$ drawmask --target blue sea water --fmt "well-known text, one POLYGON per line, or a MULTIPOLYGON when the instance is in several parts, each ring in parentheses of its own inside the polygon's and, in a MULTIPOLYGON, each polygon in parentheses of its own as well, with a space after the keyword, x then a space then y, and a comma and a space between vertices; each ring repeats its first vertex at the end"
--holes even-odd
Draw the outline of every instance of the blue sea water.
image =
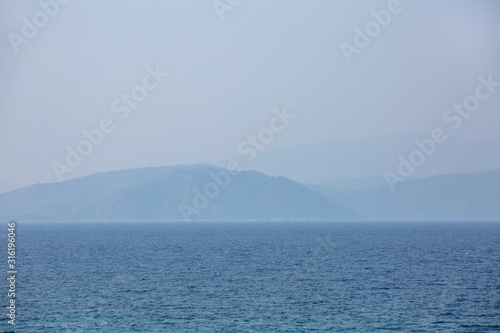
MULTIPOLYGON (((7 325, 6 308, 0 322, 3 331, 30 332, 500 332, 500 223, 316 223, 255 222, 235 223, 17 223, 18 276, 17 281, 17 326, 7 325)), ((5 281, 1 301, 7 306, 7 285, 5 281)), ((7 224, 0 245, 6 250, 7 224)))

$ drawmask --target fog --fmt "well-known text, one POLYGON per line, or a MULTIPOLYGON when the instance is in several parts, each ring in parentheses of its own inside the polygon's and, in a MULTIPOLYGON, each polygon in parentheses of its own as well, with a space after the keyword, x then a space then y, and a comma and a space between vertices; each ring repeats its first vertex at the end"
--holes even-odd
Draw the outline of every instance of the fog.
MULTIPOLYGON (((273 1, 197 1, 193 0, 147 1, 41 1, 1 1, 0 6, 0 152, 0 181, 26 184, 59 181, 53 165, 59 163, 73 170, 63 174, 65 179, 102 171, 139 167, 209 162, 243 157, 237 151, 241 142, 268 126, 278 110, 285 110, 296 117, 285 129, 276 133, 264 150, 339 140, 354 140, 399 133, 419 133, 430 135, 434 128, 445 126, 444 116, 448 109, 474 95, 482 77, 500 83, 500 2, 496 1, 273 1), (76 150, 84 139, 93 145, 79 147, 88 155, 68 166, 68 151, 76 150)), ((483 139, 500 141, 500 91, 492 90, 450 135, 467 140, 483 139)))

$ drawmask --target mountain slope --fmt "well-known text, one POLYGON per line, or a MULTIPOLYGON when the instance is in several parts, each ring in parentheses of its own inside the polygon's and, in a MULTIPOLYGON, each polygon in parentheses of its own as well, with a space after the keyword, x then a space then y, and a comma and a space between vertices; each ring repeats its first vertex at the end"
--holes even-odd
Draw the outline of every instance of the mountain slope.
POLYGON ((364 178, 357 178, 335 179, 331 179, 318 183, 317 185, 325 188, 334 190, 339 191, 346 191, 361 190, 380 187, 385 186, 386 182, 384 177, 366 177, 364 178))
POLYGON ((330 197, 333 200, 347 207, 356 211, 369 219, 376 220, 423 220, 436 221, 440 220, 449 221, 500 221, 500 170, 491 171, 472 174, 454 174, 434 176, 398 184, 396 192, 391 192, 388 186, 371 189, 345 192, 341 192, 313 186, 308 187, 330 197))
POLYGON ((25 184, 23 187, 23 185, 15 183, 7 182, 4 182, 0 183, 0 194, 12 191, 26 186, 25 184))
POLYGON ((237 220, 260 219, 264 220, 277 219, 339 220, 362 219, 359 215, 333 202, 329 199, 294 182, 282 177, 270 177, 256 172, 246 171, 236 176, 218 181, 223 183, 228 180, 229 184, 216 185, 213 175, 220 175, 223 170, 215 167, 197 166, 193 167, 174 167, 155 169, 151 168, 103 173, 59 183, 41 184, 0 195, 0 209, 3 218, 23 220, 180 220, 186 217, 192 220, 203 219, 233 219, 237 220), (208 185, 208 195, 196 193, 205 193, 208 185))
MULTIPOLYGON (((428 138, 428 135, 416 134, 397 134, 360 140, 344 141, 336 141, 284 148, 260 153, 252 162, 240 161, 242 165, 256 171, 273 176, 283 176, 301 183, 317 183, 330 179, 382 177, 386 171, 395 171, 399 165, 398 156, 406 157, 417 148, 414 141, 428 138)), ((472 173, 500 169, 500 142, 481 140, 467 141, 454 137, 449 137, 447 141, 439 145, 431 159, 417 169, 412 178, 423 178, 441 174, 462 173, 472 173)))
POLYGON ((116 171, 99 173, 58 183, 38 184, 6 193, 0 195, 0 217, 13 216, 21 216, 26 219, 40 220, 58 218, 64 218, 71 211, 79 210, 82 205, 87 205, 107 197, 116 190, 132 187, 153 179, 171 170, 192 168, 192 166, 179 166, 155 167, 136 169, 120 170, 116 171))

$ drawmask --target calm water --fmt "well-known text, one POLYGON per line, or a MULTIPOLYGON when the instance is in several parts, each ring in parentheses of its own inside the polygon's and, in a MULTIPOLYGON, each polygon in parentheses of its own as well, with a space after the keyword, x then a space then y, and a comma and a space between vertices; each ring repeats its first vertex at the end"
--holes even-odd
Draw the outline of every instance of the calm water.
MULTIPOLYGON (((500 223, 173 223, 19 223, 18 228, 18 332, 364 332, 500 332, 500 223)), ((3 314, 0 323, 3 332, 12 328, 3 314)), ((5 314, 7 283, 1 298, 5 314)), ((0 246, 6 248, 6 224, 0 246)))

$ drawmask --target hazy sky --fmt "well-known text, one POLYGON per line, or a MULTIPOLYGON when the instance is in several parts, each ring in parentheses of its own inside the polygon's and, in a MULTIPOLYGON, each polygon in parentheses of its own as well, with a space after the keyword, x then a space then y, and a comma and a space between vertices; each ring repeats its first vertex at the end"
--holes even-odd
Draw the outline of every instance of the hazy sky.
MULTIPOLYGON (((39 1, 2 1, 0 7, 0 182, 32 183, 56 181, 52 161, 65 162, 67 145, 74 149, 85 137, 81 131, 96 128, 107 117, 115 130, 104 135, 102 141, 66 178, 114 169, 202 162, 238 157, 237 145, 269 124, 273 108, 286 109, 297 117, 270 145, 269 149, 324 141, 359 139, 386 134, 409 132, 427 133, 442 124, 444 111, 475 92, 479 75, 500 81, 500 2, 495 0, 475 1, 402 0, 390 22, 348 62, 339 45, 343 42, 354 45, 355 26, 362 28, 373 19, 371 11, 386 10, 392 1, 278 0, 222 0, 219 8, 236 4, 220 18, 211 0, 85 1, 74 0, 56 8, 51 0, 43 0, 53 17, 43 13, 39 1), (125 107, 120 97, 143 83, 148 68, 170 73, 158 83, 152 77, 145 81, 152 91, 122 121, 111 105, 125 107), (36 34, 28 26, 35 21, 41 26, 36 34)), ((500 91, 499 87, 454 134, 463 138, 500 140, 500 91)))

